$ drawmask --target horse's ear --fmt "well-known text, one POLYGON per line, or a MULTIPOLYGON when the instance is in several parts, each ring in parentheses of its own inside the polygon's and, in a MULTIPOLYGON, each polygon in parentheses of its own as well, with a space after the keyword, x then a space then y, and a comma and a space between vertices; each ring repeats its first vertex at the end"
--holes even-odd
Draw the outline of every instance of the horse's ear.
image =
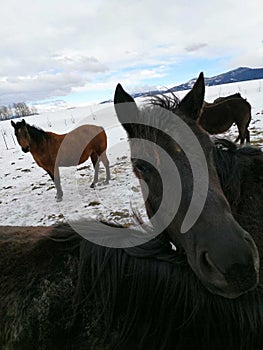
POLYGON ((139 110, 136 104, 134 99, 125 91, 121 85, 122 84, 118 84, 115 91, 114 100, 115 111, 120 122, 127 132, 130 137, 134 136, 134 122, 135 124, 138 119, 139 115, 139 110))
POLYGON ((12 120, 11 121, 11 125, 15 128, 16 127, 16 123, 12 120))
POLYGON ((200 74, 192 89, 182 100, 179 106, 180 110, 188 117, 195 120, 199 117, 200 112, 203 105, 204 100, 205 88, 204 77, 203 73, 200 73, 200 74))
POLYGON ((26 125, 26 123, 24 119, 22 119, 22 125, 26 125))

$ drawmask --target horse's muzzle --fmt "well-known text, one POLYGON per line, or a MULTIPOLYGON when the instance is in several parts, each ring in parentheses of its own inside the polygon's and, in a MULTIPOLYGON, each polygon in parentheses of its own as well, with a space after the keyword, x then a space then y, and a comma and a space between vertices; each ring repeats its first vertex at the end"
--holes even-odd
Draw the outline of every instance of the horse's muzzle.
POLYGON ((24 153, 28 153, 30 151, 30 147, 28 146, 24 147, 22 147, 22 150, 24 153))
POLYGON ((208 290, 214 294, 217 294, 227 298, 233 299, 253 289, 257 286, 259 279, 259 257, 256 245, 248 233, 244 232, 243 237, 238 243, 237 239, 232 246, 230 240, 228 243, 224 242, 223 248, 218 245, 217 249, 215 250, 211 247, 211 251, 198 251, 198 263, 197 274, 202 282, 208 290))

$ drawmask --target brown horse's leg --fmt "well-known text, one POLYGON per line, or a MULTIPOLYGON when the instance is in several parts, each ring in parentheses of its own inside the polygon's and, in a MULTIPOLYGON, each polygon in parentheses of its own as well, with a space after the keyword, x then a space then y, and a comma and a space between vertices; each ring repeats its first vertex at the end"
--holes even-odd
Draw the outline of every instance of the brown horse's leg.
POLYGON ((98 157, 97 153, 93 152, 90 157, 91 157, 92 162, 94 167, 95 172, 94 173, 94 178, 92 184, 89 186, 92 188, 94 188, 96 183, 98 182, 98 178, 99 164, 99 155, 98 157))
POLYGON ((246 129, 245 125, 242 124, 242 125, 237 124, 238 129, 239 133, 239 135, 235 141, 236 143, 240 138, 240 143, 241 145, 244 144, 246 133, 246 129))
POLYGON ((106 179, 105 183, 108 184, 110 179, 110 174, 109 161, 107 157, 106 152, 103 152, 100 157, 101 160, 106 170, 106 179))
POLYGON ((246 142, 249 143, 250 143, 250 132, 247 127, 246 132, 246 142))
POLYGON ((246 143, 250 143, 250 132, 248 128, 249 128, 249 126, 251 119, 251 113, 249 113, 249 116, 248 121, 246 125, 246 133, 245 137, 246 139, 246 143))
MULTIPOLYGON (((251 120, 251 116, 250 113, 246 115, 245 114, 246 119, 246 123, 245 125, 245 120, 242 121, 241 124, 237 124, 239 132, 240 144, 244 144, 245 140, 246 140, 247 143, 250 143, 250 134, 248 128, 249 125, 251 120)), ((238 140, 237 138, 236 142, 238 140)))
POLYGON ((54 181, 56 188, 57 192, 56 197, 56 201, 58 202, 62 201, 63 193, 61 186, 60 180, 60 176, 59 169, 58 167, 55 167, 54 172, 54 181))
POLYGON ((235 139, 234 143, 235 141, 235 143, 239 141, 240 137, 240 135, 237 135, 239 136, 235 139))

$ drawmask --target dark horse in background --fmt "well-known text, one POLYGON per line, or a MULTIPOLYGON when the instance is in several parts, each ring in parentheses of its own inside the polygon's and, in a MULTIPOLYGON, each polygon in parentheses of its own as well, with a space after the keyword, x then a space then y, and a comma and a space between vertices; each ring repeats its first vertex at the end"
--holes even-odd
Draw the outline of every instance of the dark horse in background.
MULTIPOLYGON (((227 190, 233 175, 239 196, 234 207, 240 210, 239 204, 250 206, 254 200, 261 205, 262 195, 262 152, 240 151, 226 146, 215 148, 207 136, 199 127, 196 121, 203 102, 204 90, 204 80, 201 74, 191 92, 180 102, 176 99, 159 98, 150 108, 139 111, 131 97, 118 85, 115 95, 116 111, 131 140, 131 155, 135 154, 134 147, 139 146, 131 139, 138 137, 154 141, 147 145, 153 148, 145 150, 153 157, 152 164, 137 158, 132 158, 135 174, 147 183, 150 191, 145 203, 150 217, 157 210, 162 190, 161 180, 157 170, 161 170, 163 163, 155 143, 166 149, 179 169, 183 184, 182 204, 170 225, 155 238, 140 245, 128 248, 107 248, 90 242, 77 235, 68 224, 51 227, 0 227, 0 341, 1 349, 40 350, 150 350, 223 350, 261 350, 263 338, 263 291, 261 285, 257 286, 257 253, 250 237, 234 220, 223 192, 212 160, 214 155, 221 183, 227 190), (180 233, 181 222, 192 191, 190 168, 184 153, 172 138, 159 130, 139 123, 150 118, 155 111, 161 113, 157 105, 177 113, 195 133, 207 157, 210 181, 207 202, 199 219, 189 233, 180 233), (246 197, 248 189, 243 190, 243 184, 249 176, 253 196, 246 197), (134 123, 128 123, 133 117, 126 119, 127 113, 133 115, 134 123), (177 251, 172 249, 171 242, 177 245, 177 251), (259 167, 257 172, 250 166, 259 167)), ((118 227, 104 226, 99 233, 94 222, 80 223, 90 233, 103 236, 111 229, 118 231, 118 227)), ((251 228, 248 221, 244 223, 244 228, 254 236, 254 231, 262 229, 263 216, 259 216, 258 226, 251 228)), ((127 235, 138 235, 138 231, 126 228, 127 235)), ((171 116, 169 123, 172 130, 176 124, 171 116)), ((159 123, 166 123, 164 114, 159 123)), ((257 246, 262 256, 262 244, 257 246)))
POLYGON ((18 142, 25 153, 30 152, 37 164, 45 170, 51 177, 55 184, 57 192, 56 197, 57 201, 61 201, 63 196, 60 180, 59 167, 75 166, 84 162, 90 157, 95 170, 94 177, 91 187, 94 187, 98 180, 99 163, 101 160, 106 169, 106 184, 110 179, 109 161, 106 154, 107 142, 107 137, 103 128, 95 125, 83 125, 66 134, 61 135, 51 132, 47 132, 34 126, 27 124, 23 118, 22 121, 16 123, 12 120, 11 123, 14 128, 18 142))
POLYGON ((238 129, 239 134, 235 141, 236 142, 240 140, 241 145, 246 141, 248 144, 250 141, 250 133, 248 128, 251 120, 251 105, 245 99, 241 97, 240 92, 226 97, 221 97, 216 99, 213 103, 209 103, 205 102, 202 110, 200 114, 199 121, 200 125, 210 134, 217 134, 225 132, 235 123, 238 129))

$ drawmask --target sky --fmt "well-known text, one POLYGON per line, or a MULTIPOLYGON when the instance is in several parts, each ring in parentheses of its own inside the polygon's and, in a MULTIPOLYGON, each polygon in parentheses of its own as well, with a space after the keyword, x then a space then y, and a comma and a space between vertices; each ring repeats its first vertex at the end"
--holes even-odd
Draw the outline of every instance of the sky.
POLYGON ((36 104, 59 100, 75 105, 101 101, 112 98, 118 81, 130 92, 173 86, 187 81, 197 76, 202 70, 207 78, 244 65, 252 68, 263 67, 262 0, 239 1, 233 0, 200 0, 195 2, 191 0, 103 0, 8 0, 1 9, 0 36, 0 106, 20 102, 36 104))

